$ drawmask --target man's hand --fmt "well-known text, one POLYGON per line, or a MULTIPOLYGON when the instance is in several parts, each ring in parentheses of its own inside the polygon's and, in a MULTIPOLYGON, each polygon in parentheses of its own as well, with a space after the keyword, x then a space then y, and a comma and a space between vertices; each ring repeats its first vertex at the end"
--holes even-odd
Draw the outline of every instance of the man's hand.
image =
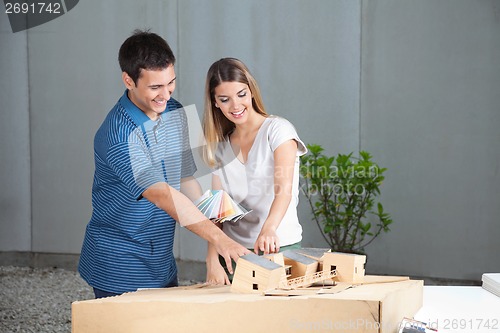
POLYGON ((213 244, 216 250, 224 259, 228 270, 230 274, 234 274, 231 259, 237 262, 238 258, 251 252, 248 249, 239 244, 228 237, 221 231, 223 237, 220 238, 218 242, 213 244))
POLYGON ((240 256, 250 253, 250 251, 230 238, 219 228, 215 224, 206 218, 204 221, 188 225, 186 228, 192 232, 203 238, 212 244, 217 252, 224 258, 228 270, 232 275, 233 273, 231 258, 236 262, 240 256))

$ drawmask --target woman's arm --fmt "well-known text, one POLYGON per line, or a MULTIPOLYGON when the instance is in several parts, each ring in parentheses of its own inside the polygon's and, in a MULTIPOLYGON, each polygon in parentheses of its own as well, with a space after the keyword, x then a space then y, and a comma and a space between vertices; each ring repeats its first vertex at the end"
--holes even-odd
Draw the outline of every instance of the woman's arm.
POLYGON ((290 203, 292 196, 293 177, 297 151, 298 147, 296 141, 292 139, 281 144, 274 152, 274 199, 270 208, 268 216, 254 245, 254 252, 258 254, 260 250, 265 254, 279 252, 280 244, 276 231, 286 212, 290 203))
POLYGON ((203 193, 202 194, 202 189, 197 179, 192 176, 184 178, 182 178, 181 181, 180 191, 189 198, 193 202, 201 197, 203 193))

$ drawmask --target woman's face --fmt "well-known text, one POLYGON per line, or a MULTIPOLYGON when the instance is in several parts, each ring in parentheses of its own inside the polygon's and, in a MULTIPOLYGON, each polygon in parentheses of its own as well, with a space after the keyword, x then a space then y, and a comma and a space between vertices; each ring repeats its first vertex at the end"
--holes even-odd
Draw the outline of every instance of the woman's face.
POLYGON ((247 121, 248 117, 255 112, 252 105, 252 94, 247 84, 233 81, 234 82, 223 82, 214 89, 214 97, 216 106, 220 109, 227 119, 236 124, 241 124, 247 121))

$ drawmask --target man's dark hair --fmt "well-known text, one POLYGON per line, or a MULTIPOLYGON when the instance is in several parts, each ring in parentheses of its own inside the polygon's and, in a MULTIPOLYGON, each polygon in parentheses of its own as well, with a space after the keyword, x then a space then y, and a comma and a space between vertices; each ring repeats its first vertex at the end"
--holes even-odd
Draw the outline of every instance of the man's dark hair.
POLYGON ((127 73, 136 85, 140 75, 141 69, 152 70, 162 70, 175 63, 175 57, 167 42, 160 36, 147 30, 144 31, 137 29, 133 33, 120 47, 118 60, 122 71, 127 73))

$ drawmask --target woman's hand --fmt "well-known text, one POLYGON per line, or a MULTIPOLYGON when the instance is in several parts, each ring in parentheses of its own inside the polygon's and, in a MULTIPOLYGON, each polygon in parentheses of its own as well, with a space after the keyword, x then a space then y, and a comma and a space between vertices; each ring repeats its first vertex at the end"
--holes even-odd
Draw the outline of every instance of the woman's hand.
POLYGON ((259 255, 259 251, 265 253, 263 254, 275 253, 279 252, 280 246, 279 238, 276 233, 272 228, 263 228, 260 233, 254 245, 254 252, 259 255))
POLYGON ((224 269, 217 259, 217 262, 209 263, 207 260, 207 270, 206 283, 210 285, 229 285, 230 283, 229 279, 224 269))

